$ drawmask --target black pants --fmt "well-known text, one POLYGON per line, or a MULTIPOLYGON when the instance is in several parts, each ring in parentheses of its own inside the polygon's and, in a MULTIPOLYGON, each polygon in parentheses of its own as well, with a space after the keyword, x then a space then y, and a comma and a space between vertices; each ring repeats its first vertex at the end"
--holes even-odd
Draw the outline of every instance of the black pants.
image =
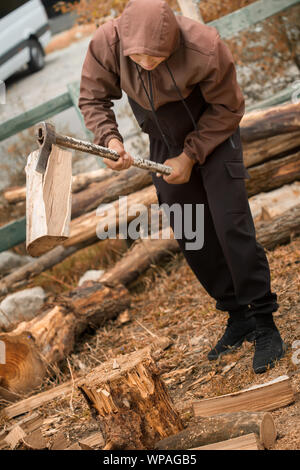
MULTIPOLYGON (((204 204, 204 244, 200 250, 186 250, 185 245, 192 241, 185 238, 183 229, 182 238, 177 238, 181 250, 187 262, 204 288, 216 301, 216 309, 223 311, 243 310, 249 306, 248 316, 260 313, 270 313, 278 310, 277 293, 271 292, 269 264, 264 249, 256 239, 256 234, 245 185, 245 179, 250 177, 243 161, 243 154, 239 127, 234 134, 217 147, 207 158, 203 166, 196 162, 193 168, 189 182, 182 184, 171 184, 152 173, 152 179, 156 189, 159 203, 170 205, 176 203, 180 204, 184 221, 185 204, 191 205, 195 224, 196 204, 204 204)), ((183 148, 183 142, 171 141, 171 153, 153 125, 153 120, 147 128, 145 124, 147 116, 149 125, 149 111, 142 112, 135 102, 129 101, 143 130, 150 128, 150 159, 163 164, 165 160, 179 155, 183 148)), ((172 112, 168 114, 168 105, 163 106, 164 117, 168 115, 171 128, 173 119, 189 119, 183 115, 185 109, 180 108, 181 113, 173 113, 176 103, 172 103, 172 112)), ((170 225, 174 231, 174 218, 170 216, 170 225)), ((170 128, 165 126, 164 131, 168 132, 170 128)), ((179 108, 183 104, 178 102, 179 108)), ((161 110, 158 109, 158 118, 161 110)))

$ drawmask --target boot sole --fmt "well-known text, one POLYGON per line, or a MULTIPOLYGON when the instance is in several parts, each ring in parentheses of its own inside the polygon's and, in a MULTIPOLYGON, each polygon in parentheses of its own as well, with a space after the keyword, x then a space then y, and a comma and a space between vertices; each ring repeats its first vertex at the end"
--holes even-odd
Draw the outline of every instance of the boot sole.
POLYGON ((281 355, 274 359, 273 361, 266 365, 259 367, 255 368, 253 367, 254 372, 257 374, 265 373, 266 371, 271 369, 275 367, 276 364, 280 359, 284 357, 287 350, 287 345, 283 342, 282 346, 282 350, 281 355))
POLYGON ((214 356, 210 356, 210 357, 207 356, 210 361, 217 360, 218 358, 236 351, 239 347, 240 348, 244 341, 253 342, 254 342, 255 338, 255 331, 252 332, 247 334, 247 335, 234 345, 226 350, 214 356))

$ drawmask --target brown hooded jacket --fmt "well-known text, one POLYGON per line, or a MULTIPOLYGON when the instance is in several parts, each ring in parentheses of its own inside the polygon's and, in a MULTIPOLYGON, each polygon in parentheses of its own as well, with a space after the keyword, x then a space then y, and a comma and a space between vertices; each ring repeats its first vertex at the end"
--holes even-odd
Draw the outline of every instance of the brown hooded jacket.
MULTIPOLYGON (((222 40, 216 28, 205 25, 185 17, 175 15, 166 2, 162 0, 130 0, 119 18, 111 20, 98 28, 90 42, 82 70, 80 89, 79 106, 84 117, 86 127, 94 133, 94 143, 106 146, 113 137, 123 140, 119 132, 112 106, 112 100, 121 99, 123 89, 126 94, 147 110, 151 108, 134 62, 129 56, 133 54, 144 54, 167 58, 151 72, 154 106, 155 110, 167 103, 178 100, 178 91, 165 65, 166 60, 184 99, 190 94, 196 86, 200 86, 201 92, 205 100, 209 105, 197 122, 198 129, 187 134, 184 143, 184 152, 191 158, 203 164, 207 156, 220 144, 233 134, 244 114, 245 106, 243 95, 237 81, 235 66, 231 52, 222 40)), ((146 70, 140 69, 145 83, 148 83, 146 70)))

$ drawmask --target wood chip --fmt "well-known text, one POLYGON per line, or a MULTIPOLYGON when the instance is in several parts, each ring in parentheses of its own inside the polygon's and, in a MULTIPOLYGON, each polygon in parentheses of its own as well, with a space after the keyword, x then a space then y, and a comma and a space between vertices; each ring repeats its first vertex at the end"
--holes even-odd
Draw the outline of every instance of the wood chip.
POLYGON ((113 369, 119 369, 120 367, 117 361, 115 360, 117 359, 114 359, 113 364, 113 369))
POLYGON ((47 449, 47 442, 45 438, 43 436, 39 428, 29 435, 23 438, 23 441, 22 448, 26 448, 32 450, 40 450, 47 449))
POLYGON ((26 433, 24 431, 21 427, 17 425, 17 426, 14 427, 4 439, 7 444, 12 448, 10 449, 15 449, 15 448, 19 443, 22 439, 26 437, 26 433))
POLYGON ((198 384, 202 384, 206 383, 211 380, 216 373, 214 370, 206 375, 198 379, 189 386, 188 388, 190 388, 198 384))
POLYGON ((225 366, 222 370, 221 375, 223 376, 233 368, 237 363, 238 362, 233 362, 225 366))
POLYGON ((103 436, 101 432, 96 432, 81 440, 79 440, 79 445, 83 448, 82 446, 87 446, 91 448, 96 447, 102 447, 106 444, 105 443, 103 436))

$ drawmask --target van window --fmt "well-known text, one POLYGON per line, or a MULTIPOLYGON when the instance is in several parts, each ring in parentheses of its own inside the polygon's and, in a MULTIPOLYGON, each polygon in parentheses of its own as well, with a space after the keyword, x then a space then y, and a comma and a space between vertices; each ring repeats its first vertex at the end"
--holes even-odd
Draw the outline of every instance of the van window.
POLYGON ((21 6, 28 2, 30 0, 11 0, 8 2, 4 2, 0 3, 0 19, 7 15, 21 6))

